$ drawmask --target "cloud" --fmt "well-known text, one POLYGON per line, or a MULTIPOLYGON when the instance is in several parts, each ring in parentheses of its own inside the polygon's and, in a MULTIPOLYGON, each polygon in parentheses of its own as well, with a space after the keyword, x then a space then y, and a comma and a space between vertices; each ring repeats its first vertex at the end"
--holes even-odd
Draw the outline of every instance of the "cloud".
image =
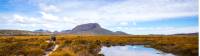
POLYGON ((14 14, 13 17, 12 17, 8 19, 12 19, 8 21, 11 23, 15 23, 26 24, 38 24, 39 22, 40 21, 33 17, 27 17, 16 14, 14 14))
POLYGON ((41 19, 46 22, 50 22, 53 23, 59 21, 59 17, 52 14, 49 14, 44 12, 40 12, 42 16, 41 19))
POLYGON ((109 3, 106 1, 67 1, 59 2, 55 1, 50 3, 49 1, 40 6, 42 11, 46 12, 58 12, 59 13, 55 13, 64 16, 70 16, 76 18, 80 18, 84 20, 85 21, 88 19, 92 21, 92 20, 96 22, 97 21, 99 21, 95 19, 103 20, 102 21, 113 19, 115 20, 112 20, 117 22, 120 21, 146 21, 157 20, 170 19, 176 17, 189 16, 198 15, 198 2, 195 2, 198 0, 189 0, 191 1, 185 0, 124 0, 124 1, 109 3), (59 12, 60 10, 62 10, 62 12, 59 12))
POLYGON ((60 30, 58 31, 63 30, 71 29, 77 25, 78 21, 75 20, 70 18, 71 17, 66 16, 62 17, 59 17, 50 13, 42 12, 40 12, 40 16, 35 16, 37 17, 32 16, 28 16, 17 14, 11 14, 11 17, 9 14, 9 16, 7 15, 1 16, 2 21, 1 23, 3 24, 0 24, 2 27, 2 29, 7 29, 5 28, 12 29, 17 29, 30 30, 41 29, 39 28, 43 29, 47 29, 51 31, 60 30), (6 27, 2 26, 4 25, 9 25, 9 28, 8 26, 6 27), (29 28, 31 27, 35 29, 33 29, 29 28), (13 27, 10 27, 11 26, 13 27))
POLYGON ((126 0, 128 1, 123 1, 125 2, 111 4, 100 8, 99 10, 105 15, 102 15, 106 18, 113 19, 120 21, 147 21, 156 20, 169 19, 175 17, 187 16, 198 15, 198 7, 197 9, 198 5, 198 2, 195 2, 198 0, 189 0, 191 1, 183 0, 126 0))
MULTIPOLYGON (((63 17, 68 16, 72 18, 70 19, 78 19, 82 22, 79 23, 94 22, 99 22, 111 20, 114 22, 112 23, 116 23, 124 21, 134 21, 134 22, 158 20, 169 19, 177 17, 182 17, 198 15, 198 2, 196 2, 197 0, 156 0, 123 0, 119 2, 111 2, 103 0, 103 1, 94 0, 94 1, 87 0, 87 1, 72 0, 68 0, 64 1, 62 0, 60 1, 43 1, 38 3, 38 7, 42 10, 38 12, 40 13, 43 12, 45 13, 41 13, 45 16, 47 12, 49 16, 50 19, 50 17, 55 18, 51 15, 56 16, 63 17)), ((60 17, 59 19, 61 19, 60 17)))
POLYGON ((42 11, 47 12, 60 12, 61 10, 57 7, 53 5, 40 4, 39 6, 42 11))
POLYGON ((198 32, 198 26, 194 26, 192 27, 115 27, 114 30, 119 30, 132 34, 137 34, 135 35, 139 34, 137 35, 151 34, 166 34, 166 35, 170 34, 185 33, 191 33, 198 32))
MULTIPOLYGON (((16 0, 12 5, 12 6, 19 4, 21 8, 15 8, 19 10, 11 13, 12 14, 2 15, 0 17, 4 20, 9 22, 2 22, 5 23, 12 23, 23 24, 23 26, 26 26, 31 25, 38 28, 44 28, 50 30, 63 30, 70 29, 76 26, 77 25, 87 23, 97 23, 101 24, 102 27, 110 29, 116 31, 116 30, 120 30, 131 33, 138 32, 154 33, 156 33, 160 32, 165 34, 173 32, 178 33, 183 31, 184 32, 193 32, 187 30, 192 29, 196 29, 196 27, 188 28, 184 27, 184 29, 180 28, 178 28, 178 30, 173 29, 165 29, 165 27, 161 27, 159 30, 157 27, 152 28, 146 27, 137 29, 137 27, 131 27, 134 25, 139 25, 138 22, 155 21, 160 20, 173 19, 179 17, 195 16, 198 15, 198 0, 83 0, 85 1, 79 0, 29 0, 27 4, 20 3, 16 0), (169 31, 163 31, 161 32, 161 28, 169 31), (25 12, 22 10, 30 10, 32 11, 25 12), (33 7, 34 8, 29 8, 29 6, 33 7), (8 16, 12 15, 12 17, 8 16), (154 32, 149 32, 152 31, 154 32)), ((6 7, 10 7, 9 5, 6 7)), ((24 1, 19 1, 22 2, 24 1)), ((195 31, 197 30, 192 30, 195 31)))

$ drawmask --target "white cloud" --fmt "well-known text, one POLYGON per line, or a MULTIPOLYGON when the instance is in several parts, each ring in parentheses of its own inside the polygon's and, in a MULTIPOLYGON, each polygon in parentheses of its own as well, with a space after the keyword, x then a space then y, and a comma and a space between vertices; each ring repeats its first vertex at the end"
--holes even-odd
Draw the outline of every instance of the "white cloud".
POLYGON ((50 14, 43 12, 39 12, 43 15, 42 16, 41 18, 46 22, 50 22, 53 23, 59 21, 60 21, 58 16, 52 15, 54 14, 50 14))
POLYGON ((16 14, 14 14, 13 17, 8 18, 12 20, 10 20, 11 23, 15 23, 28 24, 38 24, 39 22, 39 20, 33 17, 27 17, 16 14))
POLYGON ((151 34, 166 34, 166 35, 170 34, 185 33, 191 33, 198 32, 198 26, 193 26, 195 27, 116 27, 115 30, 119 30, 132 34, 137 34, 135 35, 139 34, 137 35, 151 34))
POLYGON ((54 5, 52 5, 40 4, 39 6, 42 11, 47 12, 61 12, 61 9, 60 9, 54 5))
POLYGON ((99 10, 104 14, 103 17, 105 18, 114 19, 120 21, 145 21, 158 20, 167 19, 175 17, 189 16, 198 15, 198 7, 197 9, 198 5, 198 1, 197 3, 196 0, 192 0, 188 1, 183 0, 182 2, 179 2, 179 0, 148 0, 128 0, 124 2, 111 4, 100 8, 99 10))
POLYGON ((19 23, 24 23, 25 21, 23 16, 15 15, 14 16, 14 20, 19 23))
POLYGON ((120 25, 125 26, 128 26, 128 22, 120 22, 119 26, 120 25))
POLYGON ((99 1, 77 1, 69 1, 57 2, 57 1, 49 3, 48 2, 40 3, 39 6, 41 7, 42 11, 47 13, 50 12, 58 12, 56 13, 50 13, 55 15, 54 16, 58 15, 59 17, 63 17, 67 16, 71 17, 71 19, 77 20, 77 19, 81 21, 79 23, 95 22, 110 21, 110 20, 114 23, 116 23, 124 21, 132 21, 136 22, 141 21, 148 21, 157 20, 170 19, 176 17, 191 16, 198 15, 197 10, 198 12, 198 2, 195 2, 198 0, 189 0, 191 1, 185 0, 125 0, 125 1, 109 3, 105 5, 99 1), (57 11, 61 11, 62 9, 62 13, 57 11))
MULTIPOLYGON (((115 31, 120 30, 131 33, 136 32, 141 32, 142 35, 144 32, 149 33, 156 33, 160 32, 164 34, 172 33, 189 32, 193 32, 197 30, 193 30, 191 29, 196 29, 196 27, 189 28, 183 27, 185 28, 169 29, 164 28, 166 27, 156 28, 158 27, 152 28, 147 27, 138 29, 130 26, 138 24, 135 22, 141 22, 158 20, 171 19, 178 17, 184 17, 198 15, 198 0, 131 0, 115 1, 109 2, 106 0, 101 1, 97 0, 92 1, 90 0, 85 1, 63 0, 59 1, 49 0, 34 0, 33 3, 38 6, 39 11, 34 11, 34 13, 38 13, 40 15, 33 16, 30 14, 24 14, 12 13, 14 14, 12 18, 10 19, 9 20, 15 23, 24 24, 26 24, 22 26, 27 26, 27 24, 31 25, 35 27, 43 27, 50 30, 63 30, 70 29, 76 26, 77 25, 87 23, 99 23, 103 27, 111 29, 115 31), (167 30, 168 31, 163 31, 163 29, 167 30)), ((6 20, 8 19, 3 19, 6 20)))

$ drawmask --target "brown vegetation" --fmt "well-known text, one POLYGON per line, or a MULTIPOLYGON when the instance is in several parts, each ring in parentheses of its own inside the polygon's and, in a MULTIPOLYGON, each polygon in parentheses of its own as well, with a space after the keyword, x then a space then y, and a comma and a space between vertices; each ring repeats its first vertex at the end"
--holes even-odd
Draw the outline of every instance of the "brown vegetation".
MULTIPOLYGON (((103 54, 98 54, 99 51, 102 46, 124 45, 150 45, 150 47, 163 51, 163 52, 172 53, 178 56, 198 56, 198 36, 176 35, 172 36, 154 35, 138 35, 130 36, 132 35, 127 36, 123 35, 111 35, 93 36, 87 36, 69 35, 59 35, 58 34, 56 44, 60 45, 58 46, 60 47, 49 56, 103 56, 103 54)), ((51 46, 53 45, 46 42, 45 41, 49 40, 49 36, 11 36, 13 37, 7 36, 0 36, 0 56, 13 56, 17 55, 28 56, 39 56, 43 55, 45 50, 51 46)))

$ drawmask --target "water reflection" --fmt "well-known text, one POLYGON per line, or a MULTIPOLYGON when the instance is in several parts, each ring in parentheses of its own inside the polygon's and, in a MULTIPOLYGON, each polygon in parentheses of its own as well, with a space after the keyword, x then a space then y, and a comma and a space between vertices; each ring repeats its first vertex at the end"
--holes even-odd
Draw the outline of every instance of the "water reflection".
POLYGON ((125 46, 117 46, 105 47, 105 46, 101 48, 101 49, 100 53, 104 54, 106 56, 176 56, 172 54, 163 53, 155 49, 151 48, 144 47, 144 45, 135 45, 133 46, 127 45, 125 46))

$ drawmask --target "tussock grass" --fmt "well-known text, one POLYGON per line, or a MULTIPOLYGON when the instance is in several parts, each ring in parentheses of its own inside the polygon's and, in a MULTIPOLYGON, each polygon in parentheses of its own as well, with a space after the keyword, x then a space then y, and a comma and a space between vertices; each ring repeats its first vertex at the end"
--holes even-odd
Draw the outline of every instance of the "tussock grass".
MULTIPOLYGON (((100 53, 100 49, 102 46, 106 46, 125 45, 134 45, 139 44, 144 45, 150 45, 150 47, 163 51, 163 52, 172 53, 178 56, 198 56, 198 36, 186 35, 175 35, 171 36, 157 35, 126 35, 128 36, 122 35, 100 35, 94 36, 72 35, 56 35, 57 39, 56 44, 60 45, 58 46, 60 47, 49 56, 103 56, 103 54, 98 54, 99 51, 100 53)), ((0 56, 13 56, 17 55, 28 56, 41 56, 45 53, 43 52, 52 45, 46 42, 49 38, 51 36, 0 36, 0 56)))

